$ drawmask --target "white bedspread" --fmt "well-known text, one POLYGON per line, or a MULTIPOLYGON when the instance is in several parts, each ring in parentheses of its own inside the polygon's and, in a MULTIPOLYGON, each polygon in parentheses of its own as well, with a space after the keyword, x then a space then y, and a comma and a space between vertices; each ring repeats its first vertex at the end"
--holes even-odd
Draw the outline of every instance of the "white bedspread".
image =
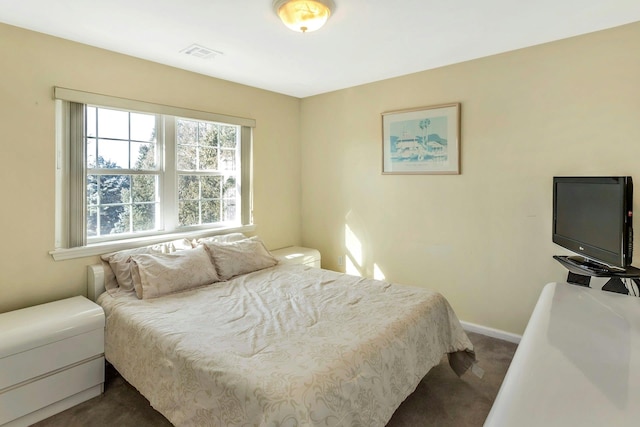
POLYGON ((105 355, 123 377, 148 398, 151 404, 177 426, 384 426, 401 403, 415 388, 430 368, 438 364, 444 354, 462 351, 472 357, 472 346, 448 302, 440 294, 423 289, 350 276, 300 265, 279 265, 223 282, 157 299, 139 300, 132 293, 115 296, 104 293, 98 300, 106 312, 105 355))

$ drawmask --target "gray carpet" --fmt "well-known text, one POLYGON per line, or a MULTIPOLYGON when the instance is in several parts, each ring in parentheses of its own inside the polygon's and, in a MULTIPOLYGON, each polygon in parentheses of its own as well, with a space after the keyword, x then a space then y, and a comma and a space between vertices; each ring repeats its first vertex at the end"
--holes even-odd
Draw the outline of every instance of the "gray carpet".
MULTIPOLYGON (((450 368, 445 356, 440 364, 432 369, 421 382, 413 394, 409 396, 395 412, 387 427, 449 426, 458 427, 482 426, 488 414, 516 348, 515 344, 469 332, 469 337, 474 345, 480 366, 486 371, 482 380, 469 372, 459 379, 450 368)), ((35 424, 38 427, 100 427, 107 426, 130 427, 154 427, 171 426, 168 420, 150 406, 149 402, 111 368, 107 370, 104 394, 35 424)))

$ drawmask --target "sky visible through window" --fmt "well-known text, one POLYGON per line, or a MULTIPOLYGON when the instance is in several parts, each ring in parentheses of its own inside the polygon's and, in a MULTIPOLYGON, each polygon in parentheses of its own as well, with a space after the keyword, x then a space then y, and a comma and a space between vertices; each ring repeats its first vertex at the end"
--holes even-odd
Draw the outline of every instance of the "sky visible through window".
POLYGON ((135 161, 139 158, 141 147, 149 146, 156 142, 156 116, 151 114, 138 113, 100 108, 88 106, 86 130, 87 134, 87 163, 89 168, 96 168, 96 155, 102 157, 103 160, 123 169, 136 169, 135 161))

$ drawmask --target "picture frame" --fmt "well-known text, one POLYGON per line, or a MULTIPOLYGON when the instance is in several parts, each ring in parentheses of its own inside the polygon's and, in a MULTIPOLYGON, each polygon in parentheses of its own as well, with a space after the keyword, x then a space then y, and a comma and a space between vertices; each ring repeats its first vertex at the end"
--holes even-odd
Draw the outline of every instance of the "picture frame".
POLYGON ((382 113, 382 174, 460 174, 460 103, 444 104, 403 110, 391 111, 382 113))

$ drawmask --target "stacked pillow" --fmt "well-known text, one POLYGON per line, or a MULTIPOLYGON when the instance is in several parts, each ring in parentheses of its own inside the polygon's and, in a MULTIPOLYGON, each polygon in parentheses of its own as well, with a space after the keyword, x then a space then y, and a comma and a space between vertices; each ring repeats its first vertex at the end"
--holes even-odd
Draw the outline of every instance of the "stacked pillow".
POLYGON ((269 252, 258 237, 247 238, 241 233, 230 234, 191 241, 184 239, 146 247, 120 251, 101 256, 105 272, 105 288, 109 293, 120 292, 135 292, 139 299, 148 299, 207 285, 220 281, 226 281, 236 276, 274 266, 278 263, 277 259, 269 252))
POLYGON ((207 250, 212 261, 215 266, 221 280, 228 280, 236 276, 274 266, 278 263, 277 259, 268 251, 261 240, 255 237, 232 242, 206 242, 202 243, 207 250))
POLYGON ((192 249, 166 254, 137 254, 131 256, 131 270, 135 292, 139 299, 147 299, 207 285, 219 281, 218 275, 214 266, 210 261, 208 253, 201 245, 192 249))
POLYGON ((170 253, 182 250, 192 249, 192 244, 187 238, 158 244, 140 248, 131 249, 105 254, 100 257, 102 261, 105 273, 105 289, 111 293, 118 290, 127 291, 134 291, 134 285, 131 272, 131 256, 139 254, 151 254, 170 253))

